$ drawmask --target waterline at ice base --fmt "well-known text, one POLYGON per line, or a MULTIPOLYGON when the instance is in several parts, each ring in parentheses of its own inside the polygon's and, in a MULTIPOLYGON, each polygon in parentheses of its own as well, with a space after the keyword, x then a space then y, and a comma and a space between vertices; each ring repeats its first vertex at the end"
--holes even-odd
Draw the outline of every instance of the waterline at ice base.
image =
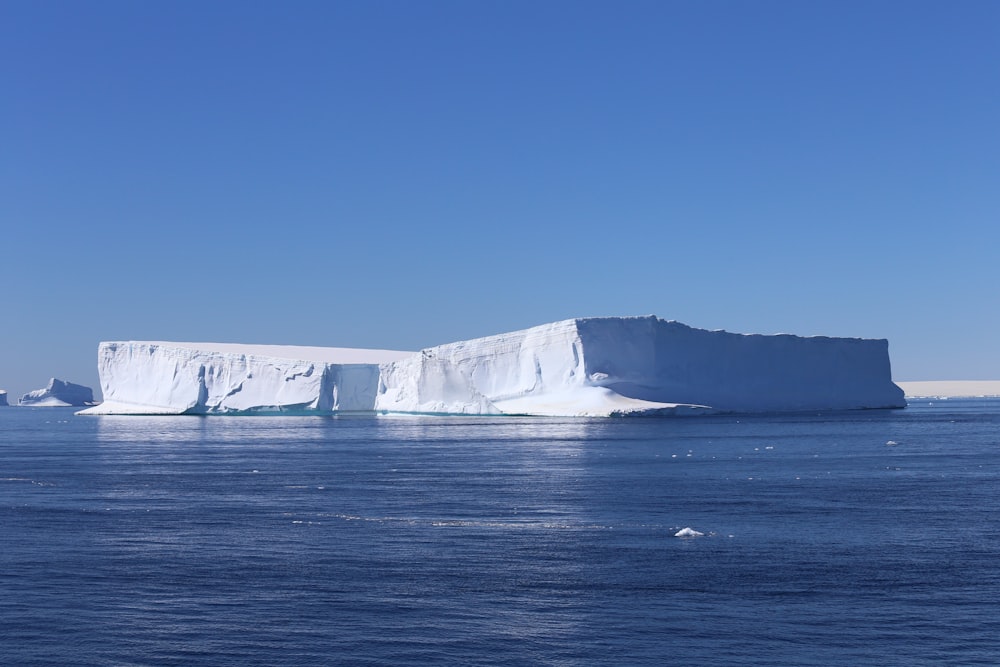
POLYGON ((340 348, 177 342, 101 342, 97 357, 104 402, 80 414, 248 414, 287 413, 320 414, 357 413, 394 414, 568 416, 594 417, 816 411, 905 407, 904 392, 892 382, 887 340, 814 336, 743 334, 699 329, 649 316, 571 319, 504 334, 436 346, 417 352, 340 348))

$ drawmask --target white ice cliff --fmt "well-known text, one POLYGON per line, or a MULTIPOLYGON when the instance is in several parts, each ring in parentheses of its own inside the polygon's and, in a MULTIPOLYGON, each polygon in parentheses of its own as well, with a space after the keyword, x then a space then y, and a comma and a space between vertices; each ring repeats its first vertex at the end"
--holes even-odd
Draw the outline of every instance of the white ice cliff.
POLYGON ((89 387, 63 381, 52 377, 46 387, 24 394, 18 402, 18 406, 39 407, 63 407, 91 405, 94 401, 93 390, 89 387))
POLYGON ((591 416, 823 410, 905 407, 902 390, 891 381, 887 340, 742 334, 701 330, 651 317, 569 319, 520 331, 429 348, 416 353, 380 350, 153 342, 104 342, 99 347, 99 367, 105 403, 83 412, 89 414, 193 414, 275 412, 334 413, 345 412, 591 416))
POLYGON ((104 400, 101 404, 83 412, 89 414, 183 414, 296 412, 319 413, 373 411, 381 364, 411 356, 412 352, 295 346, 154 342, 101 342, 98 352, 98 366, 104 400))

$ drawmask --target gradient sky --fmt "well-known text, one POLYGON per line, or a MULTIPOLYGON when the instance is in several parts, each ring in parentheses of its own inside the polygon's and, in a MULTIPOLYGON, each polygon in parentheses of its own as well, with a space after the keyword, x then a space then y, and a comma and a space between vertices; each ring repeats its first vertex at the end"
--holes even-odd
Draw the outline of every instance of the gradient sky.
POLYGON ((889 338, 895 380, 1000 379, 1000 1, 703 1, 609 2, 562 1, 148 2, 0 0, 0 265, 3 274, 0 385, 15 398, 55 377, 99 388, 95 355, 100 340, 182 340, 412 349, 579 316, 653 314, 709 329, 889 338))

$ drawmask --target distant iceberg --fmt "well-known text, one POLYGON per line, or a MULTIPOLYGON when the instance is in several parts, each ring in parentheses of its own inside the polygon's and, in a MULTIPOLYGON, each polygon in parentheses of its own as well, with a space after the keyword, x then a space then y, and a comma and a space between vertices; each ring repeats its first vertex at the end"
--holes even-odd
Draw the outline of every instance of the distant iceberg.
POLYGON ((905 407, 903 392, 891 380, 887 340, 745 334, 703 330, 652 317, 570 319, 519 331, 433 347, 417 352, 336 348, 164 342, 104 342, 99 345, 98 360, 104 402, 82 414, 357 413, 389 413, 475 415, 608 416, 804 411, 905 407))
POLYGON ((8 406, 7 392, 4 390, 0 390, 0 407, 8 406))
POLYGON ((52 377, 46 387, 24 394, 18 402, 18 406, 37 407, 64 407, 92 405, 94 403, 93 390, 89 387, 63 381, 52 377))

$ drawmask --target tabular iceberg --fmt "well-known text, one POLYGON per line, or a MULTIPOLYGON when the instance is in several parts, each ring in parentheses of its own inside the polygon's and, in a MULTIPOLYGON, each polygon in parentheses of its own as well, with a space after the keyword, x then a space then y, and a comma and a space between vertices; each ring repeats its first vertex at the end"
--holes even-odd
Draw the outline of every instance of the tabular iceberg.
POLYGON ((896 408, 905 406, 902 390, 892 382, 887 340, 747 334, 703 330, 652 317, 572 319, 510 333, 432 347, 416 353, 401 351, 155 342, 103 342, 99 348, 99 369, 105 401, 84 414, 184 414, 298 412, 327 414, 349 412, 488 415, 600 416, 896 408))
POLYGON ((8 406, 7 393, 5 390, 0 390, 0 407, 8 406))
POLYGON ((52 377, 46 387, 24 394, 20 399, 17 405, 28 407, 65 407, 90 405, 94 403, 93 390, 89 387, 63 381, 52 377))

